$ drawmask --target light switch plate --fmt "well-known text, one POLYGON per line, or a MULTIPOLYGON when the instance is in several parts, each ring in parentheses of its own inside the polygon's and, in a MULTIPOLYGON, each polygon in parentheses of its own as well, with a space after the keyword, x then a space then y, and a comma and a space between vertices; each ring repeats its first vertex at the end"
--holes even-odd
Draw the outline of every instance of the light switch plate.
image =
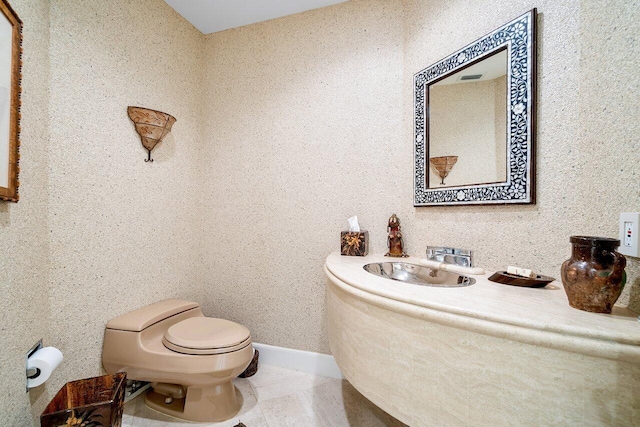
POLYGON ((640 212, 635 212, 633 213, 620 213, 619 237, 620 241, 620 246, 618 251, 624 255, 634 257, 640 257, 640 234, 639 230, 640 216, 640 212))

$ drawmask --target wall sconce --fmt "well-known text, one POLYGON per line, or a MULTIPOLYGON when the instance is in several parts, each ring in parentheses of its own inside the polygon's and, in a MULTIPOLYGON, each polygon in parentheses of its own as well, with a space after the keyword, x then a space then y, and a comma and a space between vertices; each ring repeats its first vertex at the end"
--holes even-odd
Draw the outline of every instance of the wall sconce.
POLYGON ((438 172, 441 179, 441 185, 444 185, 444 178, 447 177, 452 168, 457 161, 458 156, 442 156, 440 157, 434 157, 429 159, 431 163, 438 172))
POLYGON ((144 162, 154 162, 151 158, 151 152, 156 145, 161 142, 164 137, 170 132, 172 125, 177 121, 174 117, 168 114, 158 111, 140 107, 128 106, 127 109, 129 117, 133 121, 136 131, 140 135, 142 144, 148 151, 148 157, 144 162))

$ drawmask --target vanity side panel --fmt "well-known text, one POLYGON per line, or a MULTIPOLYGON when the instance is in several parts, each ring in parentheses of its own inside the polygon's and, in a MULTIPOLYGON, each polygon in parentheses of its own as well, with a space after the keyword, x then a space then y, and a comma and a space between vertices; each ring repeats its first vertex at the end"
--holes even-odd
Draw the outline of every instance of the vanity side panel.
POLYGON ((410 403, 413 390, 403 385, 406 381, 407 372, 406 368, 410 362, 409 354, 397 354, 391 343, 398 344, 390 337, 400 334, 390 318, 379 317, 375 307, 351 296, 333 285, 328 280, 326 297, 328 310, 329 342, 331 351, 343 374, 351 384, 377 406, 408 425, 415 425, 410 403), (396 355, 405 363, 396 363, 392 358, 396 355), (390 386, 399 383, 400 387, 390 386))
POLYGON ((366 292, 336 285, 329 279, 327 291, 330 347, 339 366, 349 381, 366 397, 396 418, 410 425, 431 426, 484 426, 507 425, 531 426, 548 425, 640 425, 640 392, 640 365, 627 362, 599 358, 522 343, 505 337, 500 338, 430 322, 423 318, 399 313, 380 304, 371 304, 366 292))

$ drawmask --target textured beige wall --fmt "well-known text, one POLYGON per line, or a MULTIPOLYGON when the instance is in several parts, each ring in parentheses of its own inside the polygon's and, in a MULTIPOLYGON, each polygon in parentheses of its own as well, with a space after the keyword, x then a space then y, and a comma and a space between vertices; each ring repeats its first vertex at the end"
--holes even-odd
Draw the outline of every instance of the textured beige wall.
POLYGON ((429 87, 429 157, 453 155, 459 156, 456 163, 442 184, 437 170, 429 162, 429 188, 439 188, 463 185, 506 181, 506 77, 502 76, 496 79, 459 84, 439 85, 429 87))
POLYGON ((205 157, 207 173, 204 182, 204 246, 211 253, 205 257, 205 284, 210 297, 205 300, 205 312, 244 322, 258 342, 301 349, 328 352, 325 316, 325 282, 322 267, 326 255, 339 247, 340 231, 347 228, 347 218, 357 213, 363 227, 371 232, 373 250, 382 251, 387 218, 397 208, 411 204, 406 184, 411 182, 410 153, 399 149, 403 132, 403 100, 401 3, 397 1, 351 1, 339 5, 208 36, 206 42, 205 157), (410 166, 397 168, 405 162, 410 166))
POLYGON ((0 426, 16 426, 31 425, 32 415, 38 415, 51 397, 44 387, 29 395, 25 394, 25 354, 38 339, 43 338, 49 342, 50 335, 49 320, 50 304, 48 286, 49 276, 48 207, 49 132, 47 117, 49 68, 48 53, 49 30, 48 23, 49 9, 47 3, 37 0, 12 0, 11 5, 24 23, 23 32, 23 65, 20 148, 20 200, 18 204, 0 202, 0 307, 0 375, 1 379, 0 426))
POLYGON ((495 142, 495 147, 494 149, 496 153, 503 153, 496 155, 495 170, 495 175, 500 182, 506 180, 507 162, 506 150, 507 140, 506 134, 507 126, 507 114, 505 113, 507 106, 507 91, 506 76, 502 76, 494 80, 495 112, 494 110, 495 125, 494 127, 496 132, 494 140, 495 142))
MULTIPOLYGON (((408 252, 422 255, 427 245, 447 245, 476 249, 479 265, 494 270, 518 264, 558 278, 560 265, 570 254, 569 235, 578 234, 617 236, 618 212, 639 210, 638 124, 638 44, 631 44, 638 32, 640 7, 622 0, 612 2, 572 1, 401 1, 354 0, 337 6, 208 36, 206 41, 205 124, 207 175, 204 181, 204 245, 211 253, 204 262, 206 287, 210 294, 204 309, 245 323, 262 343, 327 352, 322 262, 327 253, 338 249, 339 230, 346 228, 346 218, 356 213, 370 234, 372 252, 385 251, 387 218, 394 212, 400 216, 408 252), (537 204, 532 206, 413 207, 412 74, 534 7, 539 9, 537 173, 537 204)), ((628 267, 630 281, 640 287, 640 265, 636 259, 628 267)))
MULTIPOLYGON (((29 425, 64 381, 99 374, 102 333, 106 319, 149 302, 175 296, 201 301, 207 314, 223 316, 246 324, 259 342, 327 353, 323 259, 336 248, 347 217, 357 214, 371 234, 371 252, 385 251, 387 218, 394 212, 401 218, 408 252, 420 255, 428 243, 476 248, 480 265, 492 270, 516 263, 558 278, 559 265, 568 255, 570 234, 617 235, 618 212, 638 210, 639 145, 638 64, 640 10, 634 2, 526 1, 412 1, 354 0, 329 8, 203 37, 160 0, 98 2, 11 0, 26 24, 20 204, 0 204, 0 283, 2 287, 0 347, 3 398, 0 402, 0 425, 29 425), (529 9, 539 7, 538 204, 533 206, 413 208, 412 203, 412 74, 529 9), (171 113, 178 119, 169 138, 154 150, 155 163, 149 165, 124 108, 135 103, 171 113), (27 395, 23 392, 24 351, 39 337, 63 350, 66 360, 47 385, 27 395)), ((636 259, 628 268, 630 280, 640 287, 640 265, 636 259)), ((631 307, 640 308, 633 294, 631 307)))
POLYGON ((0 353, 3 397, 0 401, 0 425, 39 425, 36 417, 64 382, 101 374, 101 348, 104 325, 109 318, 138 307, 168 297, 200 298, 199 272, 198 209, 199 156, 201 128, 201 56, 204 37, 161 0, 92 2, 11 0, 25 24, 20 203, 0 205, 0 244, 4 255, 0 260, 1 312, 0 353), (139 105, 165 111, 178 118, 171 135, 154 150, 155 163, 145 163, 146 153, 126 113, 126 105, 139 105), (65 360, 49 381, 28 394, 24 392, 24 354, 39 337, 62 350, 65 360))
MULTIPOLYGON (((640 92, 640 77, 636 71, 640 56, 640 45, 634 42, 640 29, 640 8, 635 1, 515 1, 507 3, 498 0, 434 2, 411 1, 405 2, 405 98, 412 95, 411 77, 414 73, 534 7, 538 8, 538 18, 537 175, 537 204, 532 206, 454 207, 414 208, 406 220, 405 231, 411 252, 420 254, 426 244, 468 247, 477 250, 478 264, 489 269, 503 268, 508 265, 523 265, 559 279, 559 266, 570 254, 569 236, 579 234, 617 237, 619 211, 637 211, 640 206, 640 162, 640 146, 637 136, 640 126, 637 97, 640 92)), ((627 271, 631 282, 640 289, 640 262, 631 259, 627 271)), ((406 133, 412 135, 410 112, 406 110, 406 133)), ((637 311, 640 307, 635 291, 631 307, 637 311)), ((621 302, 628 301, 628 291, 621 302)), ((411 144, 409 135, 406 144, 411 144)))
POLYGON ((59 0, 51 3, 50 194, 49 214, 51 233, 51 323, 54 344, 66 352, 66 359, 58 378, 80 378, 100 373, 101 342, 105 323, 109 318, 167 297, 195 298, 198 286, 198 193, 196 183, 200 181, 198 169, 201 99, 199 93, 202 35, 162 1, 153 0, 137 1, 84 2, 59 0), (177 119, 170 135, 153 152, 154 163, 145 163, 146 154, 126 112, 127 105, 139 105, 169 113, 177 119))

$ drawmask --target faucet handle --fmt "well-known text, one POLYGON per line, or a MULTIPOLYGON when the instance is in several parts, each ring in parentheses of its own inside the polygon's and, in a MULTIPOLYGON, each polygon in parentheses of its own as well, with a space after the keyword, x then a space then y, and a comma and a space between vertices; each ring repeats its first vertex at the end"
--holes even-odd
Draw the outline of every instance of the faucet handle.
POLYGON ((427 259, 432 261, 443 262, 459 266, 468 267, 473 267, 473 260, 474 254, 472 250, 461 249, 457 248, 433 246, 427 246, 426 253, 427 259))
POLYGON ((421 259, 418 263, 433 270, 441 270, 457 274, 464 275, 485 275, 485 270, 481 268, 475 267, 468 267, 457 265, 450 264, 445 262, 440 262, 432 260, 425 259, 421 259))

